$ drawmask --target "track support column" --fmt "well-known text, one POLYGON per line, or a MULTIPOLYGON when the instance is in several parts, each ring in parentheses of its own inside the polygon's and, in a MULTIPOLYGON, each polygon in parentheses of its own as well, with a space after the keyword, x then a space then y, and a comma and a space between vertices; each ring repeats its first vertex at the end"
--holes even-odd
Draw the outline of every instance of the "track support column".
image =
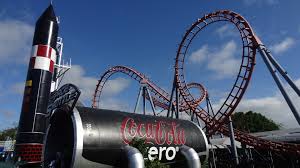
POLYGON ((170 100, 168 109, 167 113, 167 117, 170 117, 170 112, 173 112, 173 105, 174 107, 173 102, 173 98, 176 87, 177 87, 175 82, 176 80, 176 76, 174 76, 173 84, 171 94, 170 96, 170 100))
POLYGON ((139 91, 137 99, 134 110, 134 113, 136 113, 138 109, 139 104, 142 94, 143 91, 143 87, 141 86, 139 90, 139 91))
MULTIPOLYGON (((291 100, 290 96, 288 95, 284 87, 283 86, 282 82, 279 77, 276 70, 272 64, 272 63, 269 58, 275 59, 271 56, 271 55, 269 51, 267 50, 263 44, 260 44, 258 47, 258 51, 259 51, 261 56, 262 56, 264 62, 267 66, 272 76, 281 92, 291 110, 295 117, 299 125, 300 125, 300 117, 298 112, 295 106, 291 100)), ((288 80, 288 83, 293 82, 288 80)), ((281 71, 283 70, 279 70, 279 72, 281 71)), ((276 65, 275 67, 277 67, 276 65)), ((284 74, 283 76, 285 76, 284 74)))
POLYGON ((234 158, 235 165, 239 165, 239 162, 237 150, 235 142, 235 137, 233 129, 232 121, 231 116, 229 116, 228 121, 229 121, 228 125, 230 132, 230 133, 231 149, 233 158, 234 158))

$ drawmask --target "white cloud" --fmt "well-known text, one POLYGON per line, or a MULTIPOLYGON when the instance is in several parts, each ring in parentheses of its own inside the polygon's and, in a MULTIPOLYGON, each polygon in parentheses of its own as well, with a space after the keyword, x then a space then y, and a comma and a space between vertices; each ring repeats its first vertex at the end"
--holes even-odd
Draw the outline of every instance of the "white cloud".
POLYGON ((219 37, 223 38, 226 37, 237 36, 239 34, 236 30, 236 33, 234 29, 235 27, 232 25, 226 24, 222 26, 218 28, 217 28, 216 32, 219 36, 219 37))
POLYGON ((252 110, 252 111, 259 112, 265 116, 269 118, 274 120, 275 122, 284 124, 284 125, 289 127, 295 125, 295 123, 290 121, 292 121, 292 113, 287 111, 289 111, 289 109, 285 104, 285 102, 282 102, 281 98, 276 96, 266 97, 254 99, 246 99, 241 102, 237 109, 237 111, 244 111, 244 112, 252 110))
POLYGON ((284 52, 290 48, 295 44, 295 40, 293 38, 289 37, 286 38, 282 41, 278 43, 271 46, 270 49, 272 53, 272 51, 276 54, 278 54, 284 52))
POLYGON ((86 76, 85 71, 81 66, 77 65, 72 65, 72 68, 67 72, 66 73, 63 79, 62 84, 70 83, 74 84, 78 87, 80 88, 81 92, 81 97, 80 95, 81 100, 92 100, 92 96, 96 87, 97 81, 97 79, 92 77, 86 76))
MULTIPOLYGON (((68 83, 72 83, 79 87, 81 91, 81 94, 80 99, 83 101, 87 101, 91 104, 92 97, 94 93, 98 79, 98 78, 91 77, 87 76, 85 71, 81 66, 77 65, 72 65, 72 67, 66 74, 63 80, 62 84, 68 83)), ((110 108, 123 107, 123 102, 122 102, 118 99, 114 96, 116 96, 123 91, 130 85, 130 81, 128 79, 120 78, 116 78, 114 79, 108 80, 104 87, 103 92, 103 93, 100 100, 105 103, 105 108, 110 108)))
POLYGON ((108 80, 104 87, 103 92, 103 96, 115 96, 127 88, 130 84, 130 80, 123 78, 119 78, 121 77, 113 79, 108 80))
POLYGON ((189 58, 190 61, 194 63, 198 63, 199 64, 206 60, 209 53, 208 50, 208 45, 205 45, 203 46, 199 49, 197 51, 193 52, 189 58))
POLYGON ((240 64, 240 59, 235 58, 236 53, 237 49, 237 44, 233 41, 232 40, 222 45, 223 46, 219 49, 213 49, 208 47, 208 45, 205 45, 195 52, 193 52, 189 58, 189 61, 195 64, 197 64, 205 62, 207 63, 207 69, 212 71, 216 74, 215 77, 217 79, 221 79, 229 77, 231 77, 237 74, 238 68, 240 64))
MULTIPOLYGON (((85 71, 81 66, 77 65, 72 65, 72 68, 68 71, 66 73, 60 86, 61 86, 67 83, 71 83, 74 84, 80 88, 82 92, 80 98, 81 96, 82 100, 91 100, 97 83, 97 79, 92 77, 89 77, 85 75, 85 71)), ((11 90, 13 93, 22 94, 23 94, 24 90, 25 84, 24 82, 17 82, 11 86, 11 90)))
POLYGON ((125 111, 129 111, 130 107, 122 101, 118 99, 114 98, 101 98, 100 104, 100 108, 105 109, 116 110, 125 111))
MULTIPOLYGON (((79 65, 72 65, 72 68, 66 73, 60 86, 67 83, 71 83, 76 85, 81 91, 81 93, 80 100, 87 103, 88 107, 91 103, 92 97, 94 93, 98 79, 93 77, 87 76, 85 70, 79 65)), ((113 109, 116 110, 125 109, 129 109, 125 103, 117 98, 118 95, 127 88, 128 88, 130 84, 130 80, 128 79, 117 77, 119 78, 110 79, 107 81, 103 89, 101 96, 100 102, 101 108, 113 109)), ((25 86, 24 82, 20 82, 13 84, 10 89, 13 93, 16 93, 22 95, 24 91, 24 86, 25 86)))
POLYGON ((111 79, 107 81, 103 89, 103 92, 101 93, 100 104, 100 108, 115 110, 125 111, 129 111, 130 109, 129 105, 125 102, 127 101, 120 100, 117 96, 123 91, 128 88, 130 84, 130 80, 123 78, 118 77, 120 78, 111 79))
POLYGON ((274 5, 279 3, 279 1, 277 0, 243 0, 243 2, 247 5, 257 5, 255 6, 260 5, 258 6, 265 5, 274 5))
POLYGON ((0 63, 27 63, 30 56, 30 51, 33 35, 34 27, 31 25, 27 23, 21 21, 15 20, 1 20, 0 23, 0 63))
MULTIPOLYGON (((235 111, 237 112, 241 111, 244 112, 251 111, 258 112, 269 118, 273 120, 277 123, 281 124, 286 128, 292 128, 299 127, 299 126, 293 114, 290 109, 285 100, 279 91, 277 91, 272 95, 258 98, 242 99, 240 103, 235 111)), ((300 113, 300 99, 298 95, 289 87, 286 86, 288 94, 290 95, 291 99, 296 107, 299 111, 300 113)), ((213 106, 215 110, 219 108, 222 103, 224 102, 224 98, 217 103, 213 106)), ((296 80, 295 81, 296 85, 300 88, 300 79, 296 80)))
POLYGON ((236 65, 239 65, 241 60, 234 58, 235 52, 236 54, 237 47, 236 43, 234 41, 230 41, 223 46, 220 51, 217 51, 213 53, 210 55, 211 59, 209 63, 208 64, 208 69, 215 71, 217 74, 217 78, 222 78, 229 77, 233 76, 237 74, 238 69, 236 65))
MULTIPOLYGON (((297 127, 299 126, 294 116, 289 107, 282 96, 283 95, 275 95, 277 96, 266 97, 255 99, 248 99, 242 100, 242 101, 239 105, 236 111, 244 111, 244 112, 252 110, 252 111, 259 112, 264 115, 278 123, 282 124, 282 125, 287 128, 292 128, 297 127)), ((300 109, 300 102, 295 101, 297 98, 295 97, 296 99, 293 99, 298 109, 300 109)))

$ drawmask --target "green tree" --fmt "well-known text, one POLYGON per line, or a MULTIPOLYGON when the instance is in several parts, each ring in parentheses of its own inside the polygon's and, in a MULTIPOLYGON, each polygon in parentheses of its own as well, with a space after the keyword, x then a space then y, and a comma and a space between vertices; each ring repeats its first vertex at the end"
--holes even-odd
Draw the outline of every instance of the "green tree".
POLYGON ((280 129, 280 125, 274 122, 273 120, 269 119, 261 114, 251 111, 249 111, 245 113, 243 112, 238 112, 233 114, 232 116, 233 124, 234 128, 241 130, 245 132, 250 132, 252 133, 257 132, 270 131, 274 130, 278 130, 280 129))
MULTIPOLYGON (((144 158, 147 158, 148 156, 148 150, 149 146, 146 144, 144 139, 139 139, 135 138, 131 141, 130 145, 138 149, 142 154, 144 158)), ((147 159, 145 159, 145 168, 169 168, 169 166, 167 165, 162 164, 158 159, 156 159, 152 161, 151 161, 147 159)))
POLYGON ((7 137, 12 137, 10 138, 14 139, 16 138, 17 128, 18 127, 14 127, 12 128, 8 128, 1 131, 0 132, 0 141, 5 141, 7 137))

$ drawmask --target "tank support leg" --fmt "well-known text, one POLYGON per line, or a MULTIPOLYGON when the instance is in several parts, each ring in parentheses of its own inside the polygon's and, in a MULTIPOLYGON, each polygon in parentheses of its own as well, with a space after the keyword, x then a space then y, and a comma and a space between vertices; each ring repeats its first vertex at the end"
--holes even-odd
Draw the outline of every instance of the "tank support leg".
POLYGON ((145 167, 144 163, 144 159, 142 154, 141 154, 139 150, 131 146, 126 146, 124 149, 128 159, 128 168, 143 168, 145 167))
POLYGON ((194 149, 184 145, 180 147, 180 151, 182 155, 186 158, 188 165, 189 168, 201 168, 200 158, 199 157, 197 153, 194 149))

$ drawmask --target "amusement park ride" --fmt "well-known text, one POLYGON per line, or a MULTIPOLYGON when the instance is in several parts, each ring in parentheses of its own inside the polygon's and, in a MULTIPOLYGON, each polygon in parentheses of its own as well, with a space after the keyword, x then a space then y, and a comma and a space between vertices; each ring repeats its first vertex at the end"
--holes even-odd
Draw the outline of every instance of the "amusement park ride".
MULTIPOLYGON (((30 62, 18 132, 16 147, 17 160, 26 161, 31 164, 39 164, 50 165, 57 155, 63 148, 67 167, 73 167, 92 166, 95 161, 101 165, 109 165, 120 166, 121 161, 116 164, 114 158, 122 154, 123 144, 129 143, 128 136, 134 134, 142 137, 147 136, 148 126, 156 130, 160 138, 149 136, 151 143, 159 144, 162 132, 167 132, 165 142, 169 145, 186 145, 198 153, 207 150, 207 143, 206 136, 210 138, 217 133, 221 133, 256 149, 261 149, 293 155, 298 157, 300 153, 300 145, 266 140, 251 135, 237 130, 233 130, 230 117, 234 112, 241 100, 249 84, 256 61, 256 55, 258 51, 299 124, 300 120, 299 114, 284 87, 279 77, 279 73, 300 97, 300 91, 288 74, 273 57, 268 49, 255 34, 249 23, 240 14, 227 10, 223 10, 210 13, 194 22, 184 35, 177 50, 175 62, 175 70, 172 90, 170 94, 158 86, 143 74, 132 68, 121 66, 115 66, 106 71, 101 77, 97 83, 92 102, 92 108, 83 107, 77 102, 80 92, 74 85, 70 84, 58 88, 58 80, 69 67, 61 65, 62 46, 61 39, 56 43, 58 28, 58 23, 51 4, 37 22, 33 45, 33 54, 30 62), (203 29, 216 22, 230 22, 238 29, 242 43, 242 49, 241 64, 236 78, 230 92, 220 108, 215 112, 210 100, 209 93, 203 85, 198 83, 187 83, 184 74, 184 63, 189 48, 192 42, 203 29), (123 73, 136 81, 141 85, 134 112, 136 114, 141 99, 143 99, 143 115, 123 113, 100 109, 101 96, 104 87, 109 78, 115 73, 123 73), (146 115, 146 100, 150 101, 153 112, 153 116, 146 115), (199 90, 201 94, 197 99, 191 94, 190 88, 199 90), (186 113, 192 122, 180 120, 180 113, 186 113), (157 113, 158 108, 167 111, 164 117, 157 113), (183 126, 176 128, 182 132, 176 132, 173 124, 183 126), (160 129, 160 121, 168 126, 160 129), (140 131, 147 126, 145 135, 140 131), (184 131, 189 138, 182 138, 184 131), (51 82, 54 88, 50 96, 51 82), (97 157, 99 151, 106 154, 97 157), (129 132, 125 131, 129 122, 129 132), (106 135, 112 138, 107 140, 106 135), (196 139, 189 140, 190 136, 196 139), (120 124, 120 128, 114 127, 120 124), (204 136, 202 129, 206 132, 204 136), (45 103, 50 99, 49 104, 45 103), (64 137, 62 141, 58 139, 64 137), (107 148, 105 144, 111 147, 107 148), (200 124, 202 121, 205 125, 200 124), (172 139, 168 138, 173 135, 172 139), (69 102, 72 102, 70 107, 69 102)), ((133 155, 137 151, 125 147, 124 150, 130 162, 133 155)), ((182 152, 183 155, 188 157, 194 155, 182 152)), ((136 162, 137 166, 143 164, 136 162)))
MULTIPOLYGON (((300 120, 299 114, 286 91, 278 75, 278 71, 300 97, 300 91, 286 71, 280 65, 274 58, 271 53, 256 35, 248 22, 240 14, 227 10, 223 10, 208 14, 194 22, 190 28, 186 32, 179 45, 176 56, 173 86, 171 95, 156 85, 151 81, 146 76, 132 68, 121 66, 116 66, 111 68, 102 75, 97 85, 94 93, 92 106, 99 109, 99 104, 103 87, 110 76, 116 73, 122 73, 127 75, 141 84, 147 91, 146 98, 153 103, 155 107, 159 107, 163 109, 168 110, 167 117, 179 117, 178 113, 185 112, 189 114, 192 120, 202 120, 205 124, 206 134, 210 137, 218 131, 229 136, 230 131, 226 124, 241 100, 249 84, 256 61, 256 53, 259 52, 262 57, 272 76, 299 124, 300 120), (186 54, 193 39, 196 38, 198 33, 206 27, 217 22, 231 22, 239 31, 242 42, 242 59, 239 71, 230 92, 220 108, 217 112, 212 111, 212 107, 207 91, 204 86, 198 83, 186 83, 184 76, 184 65, 186 54), (195 88, 200 90, 201 94, 200 98, 194 98, 189 89, 195 88), (206 108, 201 108, 200 103, 207 100, 206 108), (149 90, 153 95, 148 94, 149 90)), ((234 130, 235 139, 248 145, 258 148, 267 149, 273 151, 300 154, 300 145, 277 142, 269 141, 252 136, 238 130, 234 130)))

